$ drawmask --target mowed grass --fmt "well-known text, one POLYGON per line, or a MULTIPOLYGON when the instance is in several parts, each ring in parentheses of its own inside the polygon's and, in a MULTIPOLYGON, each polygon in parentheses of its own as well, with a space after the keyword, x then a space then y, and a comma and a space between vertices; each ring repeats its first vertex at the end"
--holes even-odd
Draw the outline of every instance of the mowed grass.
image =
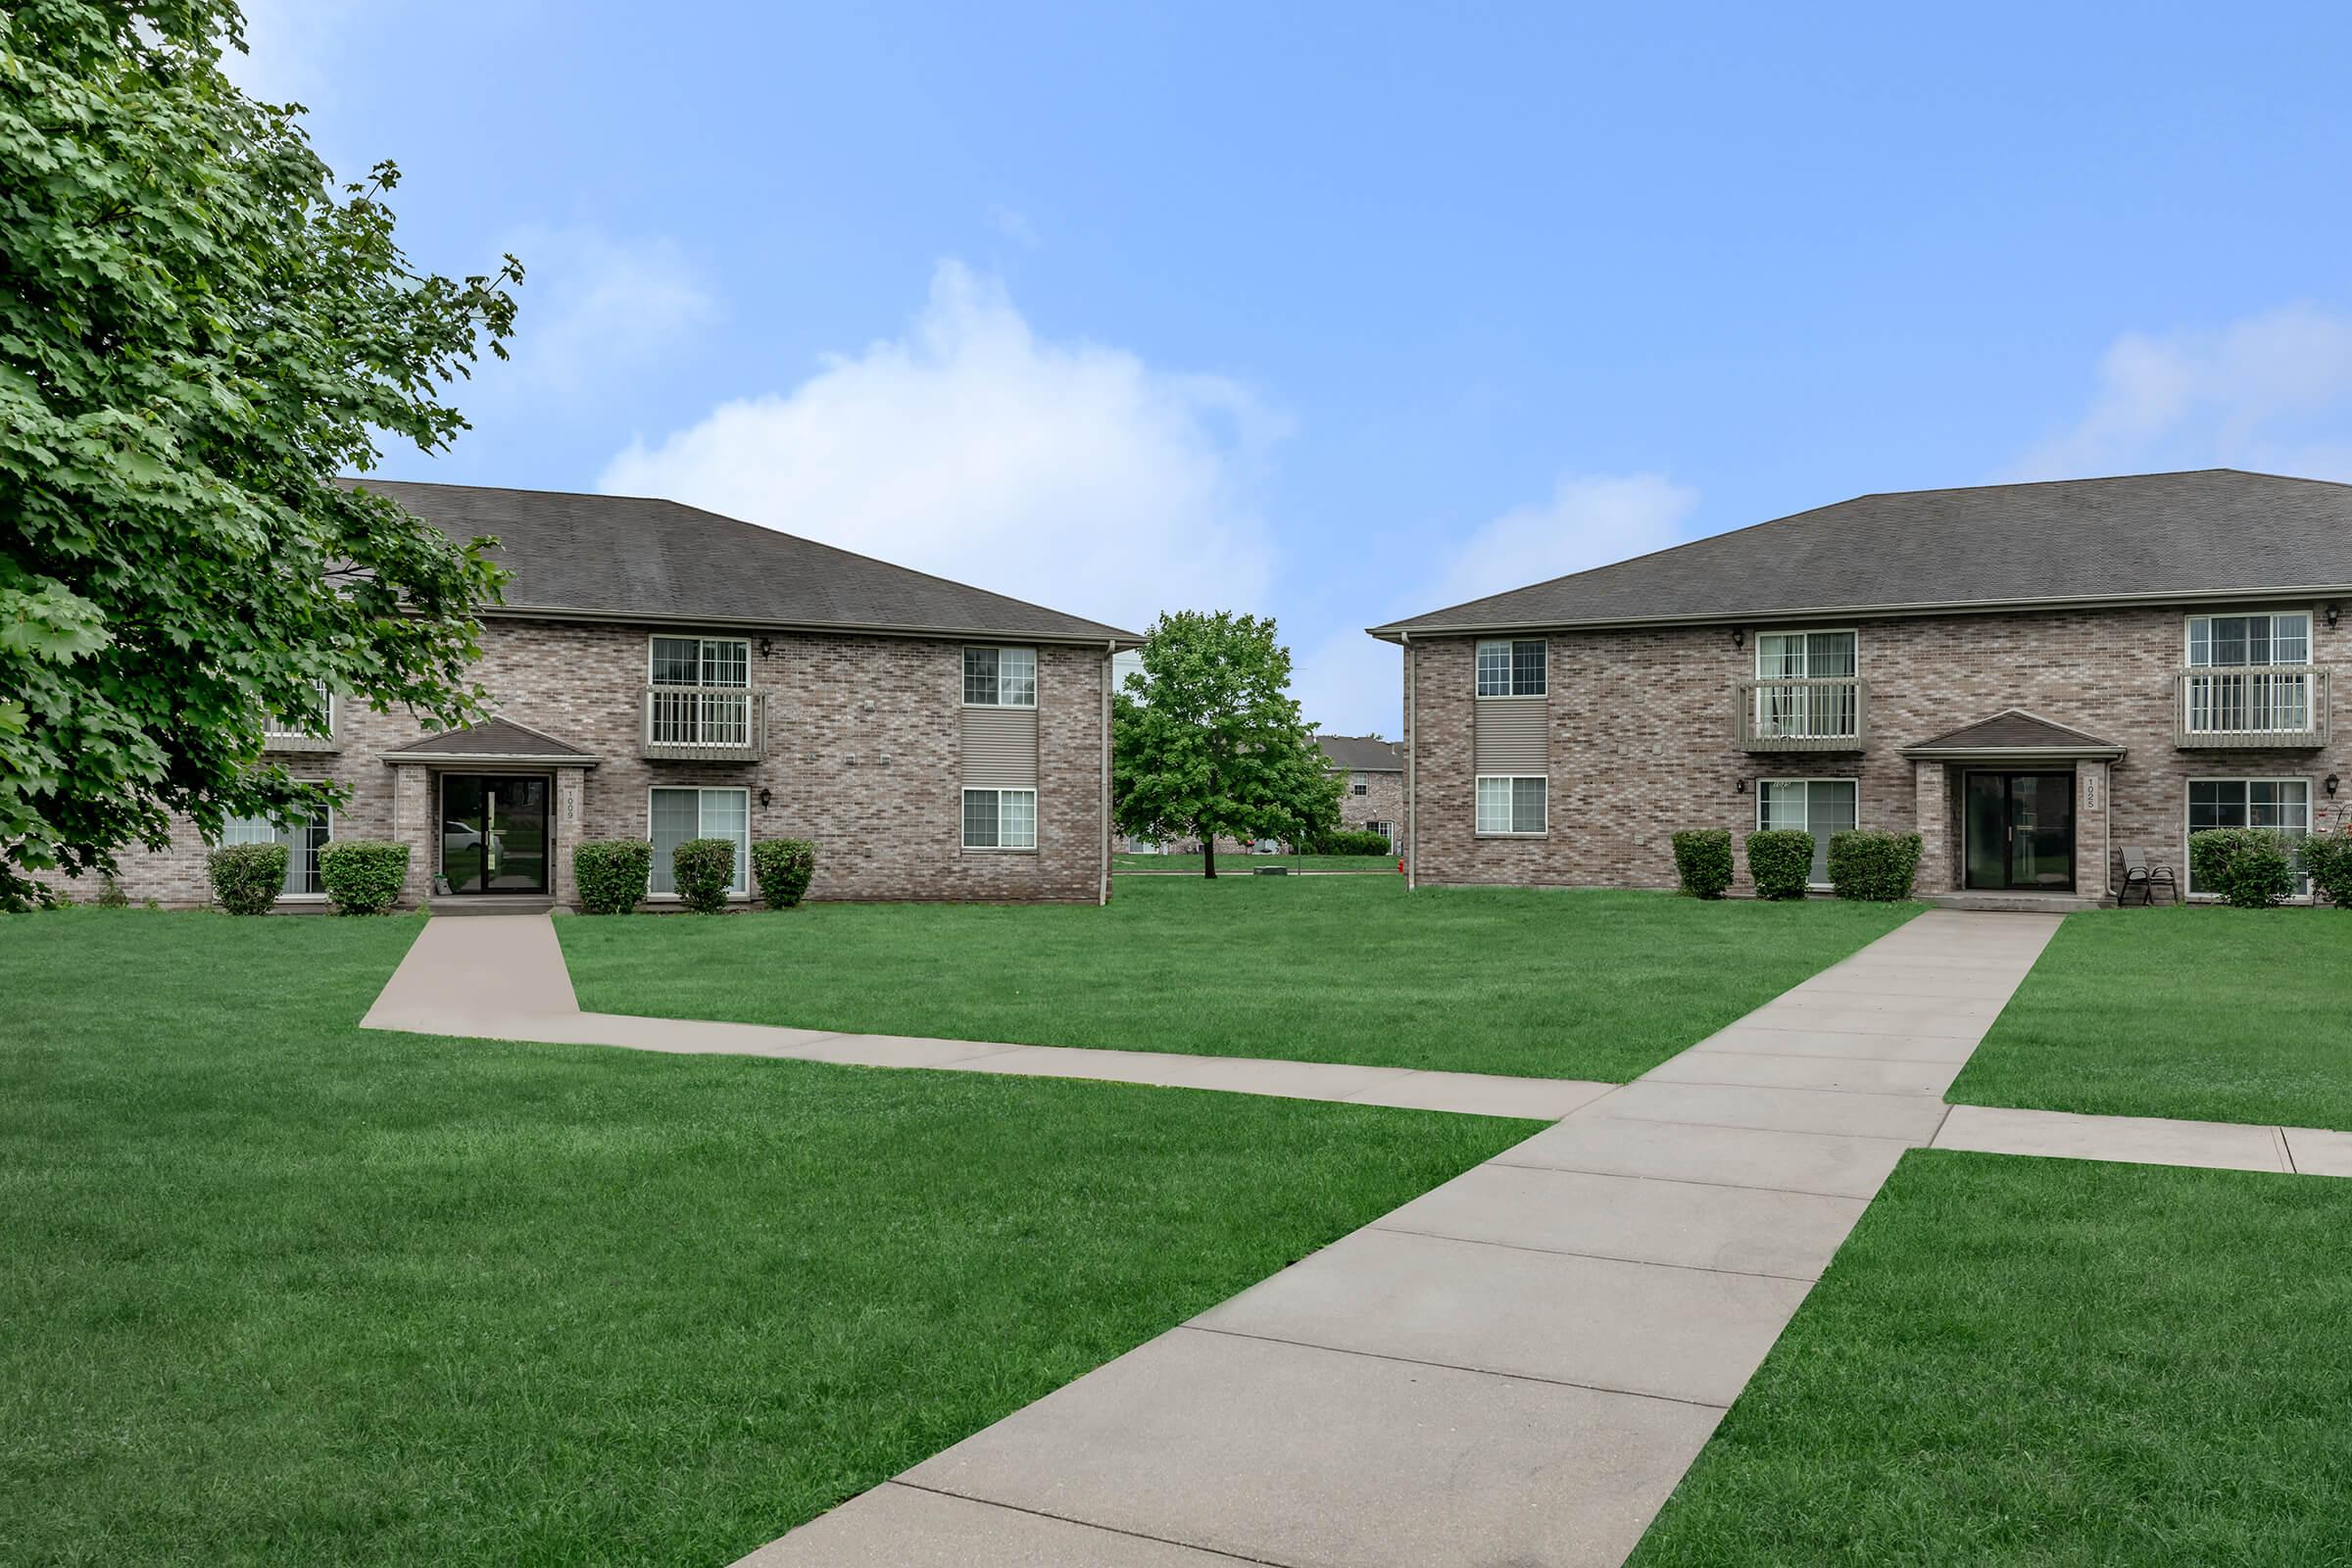
MULTIPOLYGON (((1215 858, 1219 876, 1252 874, 1255 867, 1279 865, 1305 871, 1344 871, 1400 875, 1397 856, 1241 856, 1221 854, 1215 858)), ((1189 872, 1199 876, 1203 870, 1203 859, 1200 855, 1145 855, 1119 853, 1112 855, 1113 871, 1189 872)))
POLYGON ((447 1040, 358 1031, 355 1022, 416 932, 415 920, 272 919, 81 910, 0 919, 0 1561, 12 1564, 723 1564, 1526 1136, 1528 1123, 1129 1086, 447 1040))
POLYGON ((2352 1129, 2352 912, 2331 908, 2247 910, 2190 906, 2080 912, 2069 916, 1947 1096, 1957 1102, 2086 1112, 2352 1129))
POLYGON ((1405 889, 1400 878, 1121 878, 1110 906, 823 905, 718 919, 569 918, 557 923, 581 1005, 596 1010, 982 1041, 1297 1059, 1625 1082, 1911 917, 1917 906, 1692 900, 1651 893, 1486 889, 1405 889))
POLYGON ((1874 1202, 1631 1560, 1639 1568, 1781 1568, 1785 1565, 2031 1565, 2034 1568, 2343 1565, 2352 1553, 2352 1180, 1915 1151, 1874 1202))

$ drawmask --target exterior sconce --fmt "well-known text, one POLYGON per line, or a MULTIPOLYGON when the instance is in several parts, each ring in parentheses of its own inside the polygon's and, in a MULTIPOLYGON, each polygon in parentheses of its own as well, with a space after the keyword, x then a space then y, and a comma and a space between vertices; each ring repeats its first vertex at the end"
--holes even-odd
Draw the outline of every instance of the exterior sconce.
POLYGON ((2324 782, 2324 788, 2328 796, 2331 798, 2337 794, 2340 781, 2338 775, 2330 773, 2324 782))
POLYGON ((763 636, 760 641, 760 653, 763 659, 769 657, 771 652, 771 640, 763 636))
POLYGON ((2326 608, 2325 613, 2327 625, 2331 629, 2337 628, 2341 614, 2341 605, 2336 603, 2330 603, 2326 608))
MULTIPOLYGON (((1735 649, 1743 648, 1745 635, 1743 627, 1734 627, 1733 638, 1735 649)), ((2334 624, 2331 618, 2330 625, 2334 624)))
POLYGON ((766 787, 762 787, 760 792, 759 799, 760 805, 764 808, 770 806, 772 799, 772 791, 766 787))
POLYGON ((1745 794, 1748 790, 1748 780, 1742 775, 1736 782, 1736 794, 1745 794))

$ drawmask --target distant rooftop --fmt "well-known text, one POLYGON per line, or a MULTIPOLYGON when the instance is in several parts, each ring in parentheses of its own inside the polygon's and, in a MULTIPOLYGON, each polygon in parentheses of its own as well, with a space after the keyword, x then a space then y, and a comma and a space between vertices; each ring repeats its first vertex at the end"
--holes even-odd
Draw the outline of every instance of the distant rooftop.
POLYGON ((1383 740, 1375 736, 1350 736, 1317 735, 1316 742, 1335 767, 1354 771, 1401 771, 1403 767, 1401 743, 1383 740))

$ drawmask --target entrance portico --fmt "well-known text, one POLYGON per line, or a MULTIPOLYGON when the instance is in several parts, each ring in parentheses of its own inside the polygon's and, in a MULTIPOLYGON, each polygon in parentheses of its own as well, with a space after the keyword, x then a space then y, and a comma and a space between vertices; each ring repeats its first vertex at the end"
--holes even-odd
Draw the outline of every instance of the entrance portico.
POLYGON ((566 906, 575 902, 569 861, 580 833, 584 778, 599 759, 562 740, 502 717, 435 735, 384 756, 395 773, 395 837, 412 846, 409 896, 441 900, 542 898, 566 906))
POLYGON ((1901 751, 1912 763, 1923 849, 1918 885, 1923 894, 2059 895, 2103 901, 2114 877, 2108 826, 2110 768, 2125 756, 2120 746, 2013 708, 1901 751))

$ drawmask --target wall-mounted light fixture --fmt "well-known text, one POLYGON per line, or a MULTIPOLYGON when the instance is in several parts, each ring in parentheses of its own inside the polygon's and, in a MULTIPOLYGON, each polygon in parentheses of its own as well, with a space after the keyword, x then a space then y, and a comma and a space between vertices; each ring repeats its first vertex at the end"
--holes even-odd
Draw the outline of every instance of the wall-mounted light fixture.
POLYGON ((2332 629, 2338 625, 2341 614, 2341 605, 2336 603, 2330 603, 2326 607, 2325 615, 2328 626, 2332 629))
POLYGON ((771 641, 763 636, 760 641, 760 651, 762 658, 770 657, 771 649, 771 641))
POLYGON ((772 791, 766 787, 762 787, 759 795, 760 804, 764 808, 770 806, 772 799, 772 791))
POLYGON ((1733 633, 1734 645, 1736 649, 1743 647, 1745 636, 1744 628, 1735 627, 1733 633))
POLYGON ((1748 792, 1748 780, 1743 776, 1738 779, 1736 783, 1736 793, 1744 794, 1748 792))
POLYGON ((2332 773, 2324 780, 2324 788, 2328 796, 2331 798, 2337 794, 2340 782, 2338 775, 2332 773))

